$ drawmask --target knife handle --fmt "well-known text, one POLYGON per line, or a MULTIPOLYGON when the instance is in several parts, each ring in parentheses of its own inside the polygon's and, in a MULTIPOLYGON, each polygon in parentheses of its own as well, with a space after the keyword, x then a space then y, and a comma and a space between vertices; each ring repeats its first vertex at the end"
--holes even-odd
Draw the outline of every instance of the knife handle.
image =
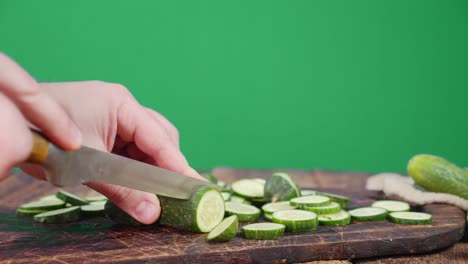
POLYGON ((49 141, 39 132, 32 129, 31 129, 33 141, 33 146, 30 154, 27 160, 27 162, 39 164, 43 164, 45 160, 46 160, 49 153, 49 141))

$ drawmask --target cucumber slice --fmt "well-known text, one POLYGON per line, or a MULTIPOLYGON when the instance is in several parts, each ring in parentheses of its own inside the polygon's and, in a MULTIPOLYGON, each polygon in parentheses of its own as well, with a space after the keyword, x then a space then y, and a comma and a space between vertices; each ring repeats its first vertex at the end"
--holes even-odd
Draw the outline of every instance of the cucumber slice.
POLYGON ((292 206, 301 207, 311 207, 326 206, 330 204, 330 198, 329 198, 325 196, 318 195, 315 195, 311 196, 307 196, 295 198, 289 201, 292 206))
POLYGON ((218 191, 207 186, 205 186, 198 189, 189 200, 181 200, 162 196, 158 196, 161 204, 161 212, 160 223, 162 224, 195 232, 206 233, 212 230, 223 220, 225 211, 225 203, 223 197, 218 191))
POLYGON ((31 217, 37 214, 43 213, 48 211, 40 210, 29 210, 18 208, 16 211, 16 215, 18 216, 22 216, 31 217))
POLYGON ((220 192, 224 200, 225 201, 229 201, 231 197, 231 193, 227 192, 220 192))
POLYGON ((218 182, 217 178, 211 173, 201 173, 200 175, 206 179, 210 182, 214 184, 217 184, 218 182))
POLYGON ((85 198, 85 201, 89 203, 95 202, 98 201, 106 201, 109 199, 105 196, 101 195, 97 195, 95 196, 89 196, 85 198))
POLYGON ((256 198, 262 198, 263 200, 264 194, 264 180, 260 179, 242 179, 232 183, 231 186, 232 189, 236 195, 249 199, 256 198))
POLYGON ((292 210, 298 208, 295 206, 291 206, 289 202, 287 201, 283 201, 285 202, 268 203, 262 206, 262 211, 263 209, 264 214, 268 214, 271 215, 275 212, 283 210, 292 210))
POLYGON ((230 198, 230 202, 232 202, 244 204, 250 204, 252 203, 248 200, 242 197, 238 196, 234 194, 232 194, 230 198))
POLYGON ((59 191, 56 193, 56 197, 64 201, 73 205, 85 205, 89 203, 75 195, 65 191, 59 191))
POLYGON ((100 203, 102 204, 92 204, 81 206, 81 210, 84 216, 94 216, 103 215, 105 206, 105 203, 100 203))
POLYGON ((53 210, 65 207, 65 202, 61 200, 42 200, 44 201, 38 200, 40 201, 36 201, 25 204, 23 204, 20 208, 24 210, 42 210, 46 211, 53 210))
POLYGON ((105 205, 107 202, 107 200, 103 200, 105 201, 94 201, 89 203, 89 205, 102 205, 100 204, 105 205))
POLYGON ((272 218, 272 214, 268 213, 266 213, 264 212, 263 216, 266 221, 272 222, 273 221, 272 218))
POLYGON ((48 201, 52 200, 57 201, 62 201, 62 200, 58 198, 54 195, 48 195, 46 196, 45 196, 39 199, 39 201, 48 201))
POLYGON ((348 212, 351 216, 353 220, 360 221, 378 221, 386 219, 386 217, 388 213, 385 209, 376 207, 362 207, 364 208, 359 208, 352 210, 348 211, 348 212))
POLYGON ((294 232, 298 232, 314 230, 317 228, 318 222, 317 218, 317 214, 308 211, 300 210, 294 209, 296 210, 286 210, 278 211, 272 214, 272 222, 282 224, 286 226, 286 231, 294 232))
POLYGON ((334 214, 339 212, 343 209, 341 207, 338 203, 334 202, 331 202, 330 204, 326 206, 316 207, 302 207, 303 210, 305 210, 313 212, 319 215, 328 214, 334 214))
POLYGON ((237 215, 233 215, 226 218, 219 224, 208 234, 207 239, 208 241, 219 242, 223 242, 228 241, 235 237, 236 234, 239 226, 239 223, 237 215))
POLYGON ((301 190, 301 196, 305 196, 316 195, 317 193, 317 191, 313 190, 301 190))
POLYGON ((274 240, 283 235, 285 229, 285 225, 281 224, 273 223, 254 223, 256 224, 251 224, 243 226, 242 229, 245 237, 249 239, 266 240, 274 240))
POLYGON ((324 196, 329 197, 332 202, 336 202, 337 203, 343 208, 347 208, 349 205, 350 199, 347 197, 330 193, 322 192, 317 192, 317 195, 321 195, 324 196))
POLYGON ((225 204, 226 206, 225 210, 227 215, 237 215, 239 219, 239 221, 246 221, 251 222, 257 220, 260 214, 260 209, 254 206, 245 204, 235 203, 231 202, 226 202, 225 204))
POLYGON ((349 213, 343 210, 342 210, 337 213, 320 215, 318 216, 318 220, 320 225, 331 226, 341 226, 349 224, 351 221, 351 217, 349 213))
POLYGON ((231 187, 227 184, 224 182, 220 180, 218 180, 217 185, 221 187, 222 189, 223 187, 223 191, 229 192, 231 191, 231 187))
POLYGON ((301 195, 299 186, 297 184, 291 176, 285 173, 281 172, 276 172, 266 180, 264 187, 264 197, 266 201, 270 201, 274 203, 280 201, 288 201, 296 197, 300 197, 301 195))
POLYGON ((389 214, 389 220, 395 223, 402 224, 427 224, 431 223, 432 219, 432 215, 431 214, 416 212, 393 212, 389 214))
POLYGON ((375 207, 382 208, 388 211, 389 212, 397 212, 408 211, 410 210, 410 206, 408 203, 399 201, 387 200, 380 200, 382 201, 377 201, 372 204, 371 207, 375 207))
POLYGON ((58 223, 65 223, 72 222, 80 220, 81 216, 81 211, 79 206, 74 206, 72 207, 59 209, 38 214, 34 216, 34 220, 38 222, 45 223, 55 224, 58 223))

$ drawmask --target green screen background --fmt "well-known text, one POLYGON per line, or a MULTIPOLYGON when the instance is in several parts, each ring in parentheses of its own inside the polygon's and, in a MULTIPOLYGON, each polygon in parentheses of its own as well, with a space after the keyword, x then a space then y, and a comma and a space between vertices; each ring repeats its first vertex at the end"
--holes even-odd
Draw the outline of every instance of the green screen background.
POLYGON ((395 1, 138 1, 0 1, 0 49, 15 59, 40 81, 101 80, 124 84, 141 103, 161 112, 177 126, 181 135, 181 146, 189 161, 195 168, 210 168, 218 165, 248 168, 316 168, 338 170, 377 171, 404 171, 409 158, 416 153, 430 153, 440 155, 460 165, 468 166, 468 1, 395 1))

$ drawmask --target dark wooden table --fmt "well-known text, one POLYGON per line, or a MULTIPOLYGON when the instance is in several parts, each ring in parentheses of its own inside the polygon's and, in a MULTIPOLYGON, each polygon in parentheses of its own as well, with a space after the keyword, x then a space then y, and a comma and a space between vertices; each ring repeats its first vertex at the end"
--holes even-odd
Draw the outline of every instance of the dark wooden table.
MULTIPOLYGON (((29 177, 23 176, 12 176, 4 180, 0 185, 0 212, 10 212, 17 206, 22 203, 36 199, 46 194, 54 193, 57 189, 47 183, 34 180, 29 177)), ((331 189, 345 192, 351 190, 356 192, 365 191, 364 186, 368 175, 363 173, 338 173, 315 170, 316 171, 290 171, 293 175, 297 176, 298 183, 303 187, 314 189, 331 189)), ((351 260, 310 262, 313 263, 350 263, 351 261, 355 263, 468 263, 468 243, 466 237, 464 239, 453 245, 447 248, 426 254, 374 258, 370 259, 355 259, 351 260)), ((213 171, 217 177, 227 182, 231 182, 240 177, 260 177, 265 178, 272 173, 268 170, 236 170, 224 168, 218 168, 213 171)), ((86 187, 80 186, 68 190, 81 195, 91 195, 95 192, 86 187)), ((16 263, 15 258, 2 261, 0 254, 0 263, 16 263)), ((0 247, 7 246, 12 247, 7 240, 5 241, 0 241, 0 247)), ((12 256, 15 252, 5 253, 12 256)))

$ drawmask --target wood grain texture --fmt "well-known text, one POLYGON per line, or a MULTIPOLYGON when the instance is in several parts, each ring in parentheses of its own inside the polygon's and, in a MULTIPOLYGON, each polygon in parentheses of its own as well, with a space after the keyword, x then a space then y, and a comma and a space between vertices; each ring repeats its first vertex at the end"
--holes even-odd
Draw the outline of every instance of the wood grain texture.
MULTIPOLYGON (((0 184, 0 259, 6 263, 22 263, 41 262, 74 263, 78 262, 101 263, 115 262, 130 263, 140 262, 179 263, 288 263, 338 259, 345 260, 370 257, 422 253, 451 246, 463 236, 465 225, 464 212, 452 206, 442 205, 429 205, 420 209, 433 214, 433 224, 418 226, 398 225, 385 221, 373 223, 356 223, 343 227, 319 227, 317 231, 297 234, 288 234, 275 241, 266 241, 246 240, 239 235, 229 243, 207 243, 203 234, 195 234, 167 227, 146 226, 142 227, 126 227, 115 225, 104 218, 96 218, 65 225, 48 225, 33 223, 31 219, 17 218, 14 214, 14 209, 19 205, 47 194, 54 193, 57 189, 46 183, 37 181, 25 176, 14 176, 9 178, 0 184)), ((318 189, 352 197, 351 207, 367 206, 379 197, 378 193, 366 191, 363 186, 368 175, 359 173, 337 173, 318 171, 290 171, 302 188, 318 189)), ((229 183, 238 178, 251 177, 267 178, 272 171, 235 170, 219 168, 213 171, 217 177, 229 183)), ((83 186, 68 190, 80 195, 88 195, 92 192, 83 186)))

